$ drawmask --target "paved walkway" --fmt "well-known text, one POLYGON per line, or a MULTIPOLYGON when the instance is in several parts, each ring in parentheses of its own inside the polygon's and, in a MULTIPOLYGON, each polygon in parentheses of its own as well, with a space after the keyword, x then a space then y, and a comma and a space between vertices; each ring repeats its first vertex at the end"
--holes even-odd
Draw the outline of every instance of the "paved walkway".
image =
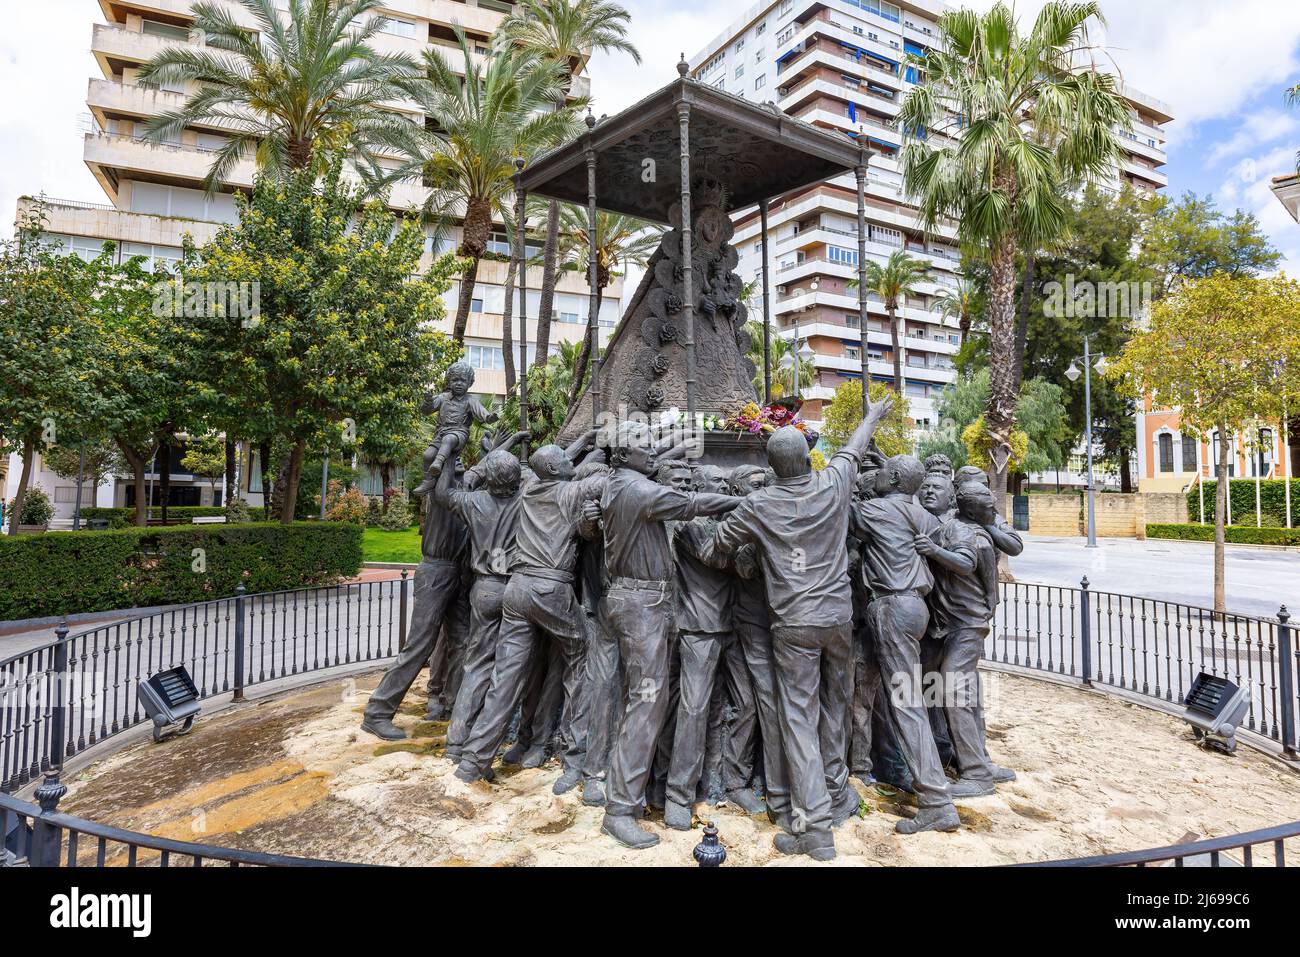
MULTIPOLYGON (((1206 607, 1213 607, 1213 543, 1162 540, 1098 539, 1097 549, 1087 548, 1084 538, 1054 538, 1029 535, 1023 555, 1011 560, 1012 571, 1020 581, 1077 587, 1084 574, 1094 589, 1206 607)), ((1291 551, 1228 545, 1225 565, 1227 609, 1238 614, 1273 617, 1284 602, 1294 614, 1300 614, 1300 556, 1291 551)))

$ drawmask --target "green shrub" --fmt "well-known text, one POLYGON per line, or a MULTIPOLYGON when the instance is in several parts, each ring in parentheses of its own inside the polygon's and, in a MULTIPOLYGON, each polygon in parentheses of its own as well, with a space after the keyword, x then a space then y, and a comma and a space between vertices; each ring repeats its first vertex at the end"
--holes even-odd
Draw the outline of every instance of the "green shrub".
POLYGON ((357 574, 362 562, 362 530, 354 525, 318 522, 287 525, 272 524, 208 525, 61 533, 0 539, 0 620, 7 620, 201 601, 231 596, 242 580, 250 593, 329 584, 357 574), (201 570, 197 570, 199 554, 194 550, 203 549, 201 570))
MULTIPOLYGON (((33 484, 28 489, 24 498, 22 511, 18 519, 18 524, 23 525, 42 526, 47 525, 54 515, 54 508, 49 496, 41 486, 33 484)), ((10 502, 8 514, 12 516, 14 503, 10 502)))
MULTIPOLYGON (((1286 507, 1285 502, 1285 480, 1275 479, 1260 481, 1260 500, 1262 517, 1266 525, 1280 526, 1285 524, 1286 507)), ((1256 504, 1256 484, 1254 479, 1232 479, 1229 484, 1231 503, 1231 515, 1235 522, 1254 521, 1256 504)), ((1205 519, 1207 523, 1213 523, 1217 480, 1205 480, 1204 485, 1205 519)), ((1195 487, 1187 493, 1188 515, 1194 520, 1200 516, 1200 492, 1195 487)), ((1291 493, 1293 521, 1300 520, 1300 479, 1292 478, 1291 483, 1291 493)))
POLYGON ((411 527, 410 510, 405 494, 397 493, 390 498, 380 521, 380 527, 389 531, 401 531, 411 527))
MULTIPOLYGON (((1225 528, 1225 539, 1229 544, 1300 545, 1300 528, 1235 526, 1225 528)), ((1187 540, 1213 542, 1215 531, 1213 524, 1147 524, 1146 529, 1148 538, 1187 540)))
POLYGON ((233 498, 224 506, 223 511, 228 523, 233 524, 247 523, 252 521, 251 509, 247 501, 241 498, 233 498))

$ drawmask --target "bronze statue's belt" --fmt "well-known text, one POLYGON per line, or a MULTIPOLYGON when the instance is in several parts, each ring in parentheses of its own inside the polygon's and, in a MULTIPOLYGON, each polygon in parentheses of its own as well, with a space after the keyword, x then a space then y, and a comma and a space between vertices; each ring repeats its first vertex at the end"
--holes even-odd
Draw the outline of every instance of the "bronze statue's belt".
POLYGON ((572 584, 575 578, 572 571, 536 566, 519 566, 513 570, 515 574, 519 574, 564 583, 572 584))
POLYGON ((659 592, 664 592, 671 589, 671 583, 663 580, 646 580, 624 577, 614 577, 609 583, 609 588, 621 588, 659 592))

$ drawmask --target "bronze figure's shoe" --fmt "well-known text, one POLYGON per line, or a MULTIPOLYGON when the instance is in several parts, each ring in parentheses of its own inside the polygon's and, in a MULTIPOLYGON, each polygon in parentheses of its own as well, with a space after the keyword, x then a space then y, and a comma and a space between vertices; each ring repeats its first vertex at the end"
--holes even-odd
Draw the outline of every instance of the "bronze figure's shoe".
POLYGON ((960 820, 955 807, 951 803, 935 808, 921 808, 914 818, 901 820, 895 826, 896 832, 902 834, 913 834, 929 830, 936 830, 949 832, 959 830, 960 820))
POLYGON ((469 766, 462 762, 454 773, 456 778, 466 783, 473 783, 486 777, 475 768, 469 766))
POLYGON ((957 780, 949 783, 949 793, 952 798, 966 798, 990 795, 997 792, 993 780, 981 780, 965 778, 960 778, 957 780))
POLYGON ((527 752, 518 763, 522 768, 537 768, 544 764, 547 759, 546 747, 538 745, 531 748, 527 752))
POLYGON ((670 799, 665 802, 664 815, 664 824, 672 829, 687 831, 691 829, 693 817, 692 806, 680 804, 670 799))
POLYGON ((1017 775, 1014 770, 996 765, 990 765, 992 773, 992 778, 995 783, 1005 783, 1017 780, 1017 775))
POLYGON ((829 835, 820 836, 808 835, 795 835, 782 833, 775 836, 773 844, 777 851, 786 855, 793 855, 804 854, 818 861, 826 861, 833 860, 836 856, 833 840, 829 835))
POLYGON ((601 787, 600 782, 596 779, 588 779, 584 784, 582 796, 582 803, 587 806, 596 807, 603 807, 606 803, 606 797, 601 787))
POLYGON ((500 757, 503 764, 518 766, 528 750, 524 745, 517 742, 500 757))
POLYGON ((403 740, 407 738, 406 733, 393 724, 391 720, 379 718, 375 719, 365 718, 361 725, 363 730, 383 740, 390 741, 403 740))
POLYGON ((553 794, 558 795, 563 795, 574 789, 582 781, 582 772, 578 769, 566 769, 556 781, 553 786, 553 794))
POLYGON ((644 849, 657 845, 660 841, 659 836, 641 827, 630 815, 612 815, 607 813, 604 817, 600 830, 622 845, 632 849, 644 849))
POLYGON ((748 788, 742 788, 727 792, 724 797, 727 801, 751 815, 762 814, 766 807, 754 791, 748 788))
POLYGON ((837 802, 832 808, 831 827, 838 827, 859 813, 861 806, 861 798, 852 785, 846 782, 843 790, 837 802))

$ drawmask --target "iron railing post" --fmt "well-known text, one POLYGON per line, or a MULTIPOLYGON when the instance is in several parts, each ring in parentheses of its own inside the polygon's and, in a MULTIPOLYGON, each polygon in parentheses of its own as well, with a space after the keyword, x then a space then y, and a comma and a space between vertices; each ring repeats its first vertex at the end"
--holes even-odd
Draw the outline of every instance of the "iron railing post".
POLYGON ((62 761, 65 749, 65 709, 67 705, 68 627, 65 618, 56 630, 56 639, 51 666, 47 671, 47 692, 51 698, 51 720, 48 747, 48 765, 43 783, 35 790, 34 796, 42 811, 34 818, 30 862, 37 867, 59 867, 62 843, 62 829, 46 819, 56 813, 59 802, 67 792, 67 788, 60 780, 62 761))
POLYGON ((235 606, 234 666, 234 688, 232 700, 239 701, 244 700, 245 637, 245 601, 246 587, 242 582, 236 587, 235 606))
POLYGON ((1289 612, 1286 606, 1282 604, 1277 616, 1278 624, 1279 687, 1280 704, 1281 740, 1284 751, 1290 757, 1297 757, 1295 726, 1296 710, 1295 685, 1293 679, 1293 668, 1296 663, 1293 652, 1291 630, 1289 626, 1289 612))
POLYGON ((399 652, 404 648, 407 638, 408 584, 408 569, 402 569, 401 576, 399 610, 399 635, 398 648, 399 652))
POLYGON ((1092 667, 1091 652, 1090 603, 1089 581, 1085 574, 1081 581, 1080 605, 1081 623, 1081 667, 1083 686, 1092 687, 1091 671, 1092 667))

